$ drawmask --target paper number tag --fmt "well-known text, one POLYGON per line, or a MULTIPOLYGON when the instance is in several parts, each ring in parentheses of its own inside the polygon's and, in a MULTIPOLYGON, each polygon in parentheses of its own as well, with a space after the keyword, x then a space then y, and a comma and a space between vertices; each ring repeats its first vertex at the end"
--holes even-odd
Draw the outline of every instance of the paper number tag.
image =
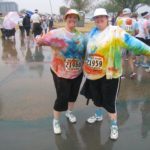
POLYGON ((89 67, 95 70, 101 70, 102 69, 103 59, 103 58, 95 56, 92 57, 89 58, 89 60, 88 58, 86 62, 89 67))
POLYGON ((80 63, 79 59, 75 59, 70 58, 66 59, 65 64, 65 69, 68 71, 73 71, 74 69, 74 71, 82 69, 81 68, 81 61, 80 63))

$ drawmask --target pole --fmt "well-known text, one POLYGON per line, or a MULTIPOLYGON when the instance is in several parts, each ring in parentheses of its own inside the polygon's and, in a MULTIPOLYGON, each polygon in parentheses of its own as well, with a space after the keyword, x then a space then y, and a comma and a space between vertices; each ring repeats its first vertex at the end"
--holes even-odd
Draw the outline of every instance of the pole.
POLYGON ((50 7, 51 11, 51 15, 52 13, 53 15, 52 6, 51 0, 49 0, 50 7))

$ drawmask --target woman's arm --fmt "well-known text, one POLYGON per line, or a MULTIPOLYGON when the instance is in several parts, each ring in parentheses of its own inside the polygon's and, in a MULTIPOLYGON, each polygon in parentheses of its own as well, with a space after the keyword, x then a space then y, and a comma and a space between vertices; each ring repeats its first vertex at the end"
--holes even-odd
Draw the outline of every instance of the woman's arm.
POLYGON ((57 33, 57 31, 55 32, 56 31, 51 31, 46 34, 41 35, 36 37, 35 39, 37 44, 40 46, 50 46, 55 49, 62 49, 67 47, 68 45, 63 37, 59 36, 60 34, 57 33))
POLYGON ((135 55, 140 55, 138 54, 143 55, 150 56, 150 47, 141 41, 134 37, 122 30, 121 33, 121 38, 120 38, 123 43, 123 47, 128 49, 129 51, 133 51, 135 55))

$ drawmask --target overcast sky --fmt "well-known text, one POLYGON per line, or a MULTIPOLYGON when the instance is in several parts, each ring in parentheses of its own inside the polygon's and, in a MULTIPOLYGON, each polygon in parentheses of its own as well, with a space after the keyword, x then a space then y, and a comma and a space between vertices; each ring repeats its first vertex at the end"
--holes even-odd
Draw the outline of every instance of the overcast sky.
POLYGON ((52 12, 58 14, 59 14, 59 7, 63 6, 65 5, 64 0, 11 0, 17 2, 18 6, 19 6, 19 10, 24 8, 32 11, 35 9, 37 9, 41 12, 46 12, 51 13, 51 9, 50 4, 51 1, 52 8, 52 12))

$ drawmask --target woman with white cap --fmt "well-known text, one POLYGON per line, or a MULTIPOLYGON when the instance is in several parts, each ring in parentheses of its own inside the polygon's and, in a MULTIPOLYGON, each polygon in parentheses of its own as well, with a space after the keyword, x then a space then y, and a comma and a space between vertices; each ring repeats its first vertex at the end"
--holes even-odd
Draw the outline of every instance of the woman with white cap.
POLYGON ((76 122, 76 118, 72 112, 74 105, 75 102, 77 98, 83 74, 82 71, 83 60, 85 52, 84 39, 82 34, 75 28, 78 20, 80 19, 79 13, 75 10, 71 9, 65 14, 64 18, 66 23, 66 27, 53 30, 39 38, 37 38, 37 44, 51 46, 52 50, 52 57, 51 64, 50 66, 53 77, 56 90, 57 97, 54 105, 53 116, 54 114, 53 125, 54 133, 56 134, 60 134, 61 132, 60 121, 59 123, 60 116, 62 111, 66 111, 67 109, 66 116, 72 124, 76 122))
POLYGON ((127 48, 132 51, 136 54, 144 54, 150 56, 150 47, 140 41, 129 34, 119 27, 115 26, 109 25, 108 21, 108 14, 104 8, 99 8, 95 10, 93 18, 95 22, 96 27, 93 28, 88 35, 87 40, 87 46, 84 64, 83 67, 83 71, 86 77, 87 78, 81 91, 84 96, 89 99, 92 99, 94 103, 97 108, 94 116, 87 119, 87 123, 94 123, 103 119, 102 112, 102 107, 105 108, 109 115, 111 124, 110 129, 111 129, 110 138, 114 140, 118 138, 117 114, 116 105, 116 100, 119 88, 120 81, 120 77, 122 74, 122 55, 121 48, 127 48))

